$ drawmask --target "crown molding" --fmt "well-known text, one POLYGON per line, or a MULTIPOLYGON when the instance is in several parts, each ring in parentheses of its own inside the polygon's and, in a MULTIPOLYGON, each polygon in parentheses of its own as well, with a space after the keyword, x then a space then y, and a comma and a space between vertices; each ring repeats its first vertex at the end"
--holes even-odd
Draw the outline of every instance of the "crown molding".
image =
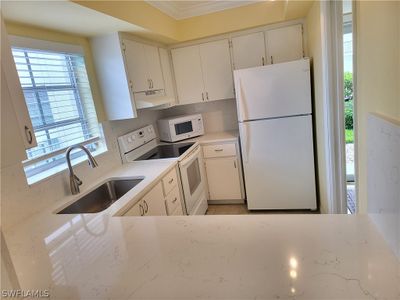
POLYGON ((179 20, 202 15, 234 8, 248 5, 253 4, 260 1, 146 1, 147 3, 163 12, 173 18, 179 20))

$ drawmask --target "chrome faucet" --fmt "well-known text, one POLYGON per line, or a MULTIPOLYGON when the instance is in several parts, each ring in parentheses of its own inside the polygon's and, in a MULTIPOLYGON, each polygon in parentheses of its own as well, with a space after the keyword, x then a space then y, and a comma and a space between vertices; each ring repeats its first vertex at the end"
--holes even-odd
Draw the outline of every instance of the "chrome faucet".
POLYGON ((66 152, 66 158, 70 175, 70 189, 72 194, 75 195, 79 193, 80 191, 79 186, 82 185, 82 181, 74 174, 73 169, 71 164, 70 153, 73 149, 79 149, 83 150, 86 154, 88 158, 89 165, 93 168, 97 167, 98 165, 96 161, 87 148, 82 145, 75 145, 70 147, 69 147, 66 152))

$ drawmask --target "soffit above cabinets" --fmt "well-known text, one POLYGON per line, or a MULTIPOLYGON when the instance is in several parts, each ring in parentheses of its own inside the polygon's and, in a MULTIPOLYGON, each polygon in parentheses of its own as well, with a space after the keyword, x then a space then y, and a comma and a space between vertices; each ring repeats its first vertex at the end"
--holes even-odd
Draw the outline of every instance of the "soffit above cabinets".
POLYGON ((234 8, 247 5, 254 4, 260 1, 234 1, 229 1, 145 1, 154 7, 158 9, 177 20, 198 16, 220 11, 234 8))
POLYGON ((31 25, 43 28, 48 28, 50 29, 89 37, 119 31, 131 32, 139 34, 147 30, 133 24, 113 17, 68 1, 63 0, 61 1, 1 1, 1 10, 4 17, 7 21, 31 25))

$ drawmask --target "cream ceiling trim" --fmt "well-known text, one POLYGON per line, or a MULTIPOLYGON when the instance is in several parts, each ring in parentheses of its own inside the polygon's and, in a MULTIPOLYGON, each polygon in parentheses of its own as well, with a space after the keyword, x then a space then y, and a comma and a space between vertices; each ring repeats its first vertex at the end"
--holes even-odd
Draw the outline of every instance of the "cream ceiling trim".
POLYGON ((176 20, 186 19, 192 17, 199 16, 211 13, 244 6, 256 3, 261 1, 194 1, 152 1, 146 0, 147 3, 163 12, 176 20))

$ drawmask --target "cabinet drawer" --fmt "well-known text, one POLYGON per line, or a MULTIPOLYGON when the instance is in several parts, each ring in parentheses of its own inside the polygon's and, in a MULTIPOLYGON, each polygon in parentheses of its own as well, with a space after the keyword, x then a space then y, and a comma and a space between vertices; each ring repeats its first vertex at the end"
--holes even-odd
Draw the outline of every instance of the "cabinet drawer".
POLYGON ((226 144, 222 144, 208 145, 203 146, 203 151, 205 159, 206 158, 217 157, 232 156, 236 156, 236 148, 234 143, 230 143, 226 144))
POLYGON ((165 199, 167 211, 167 214, 170 215, 176 210, 179 205, 181 208, 181 201, 178 187, 175 187, 166 197, 165 199))
POLYGON ((175 167, 174 169, 167 174, 162 180, 164 192, 165 197, 176 185, 177 187, 177 175, 175 167))

